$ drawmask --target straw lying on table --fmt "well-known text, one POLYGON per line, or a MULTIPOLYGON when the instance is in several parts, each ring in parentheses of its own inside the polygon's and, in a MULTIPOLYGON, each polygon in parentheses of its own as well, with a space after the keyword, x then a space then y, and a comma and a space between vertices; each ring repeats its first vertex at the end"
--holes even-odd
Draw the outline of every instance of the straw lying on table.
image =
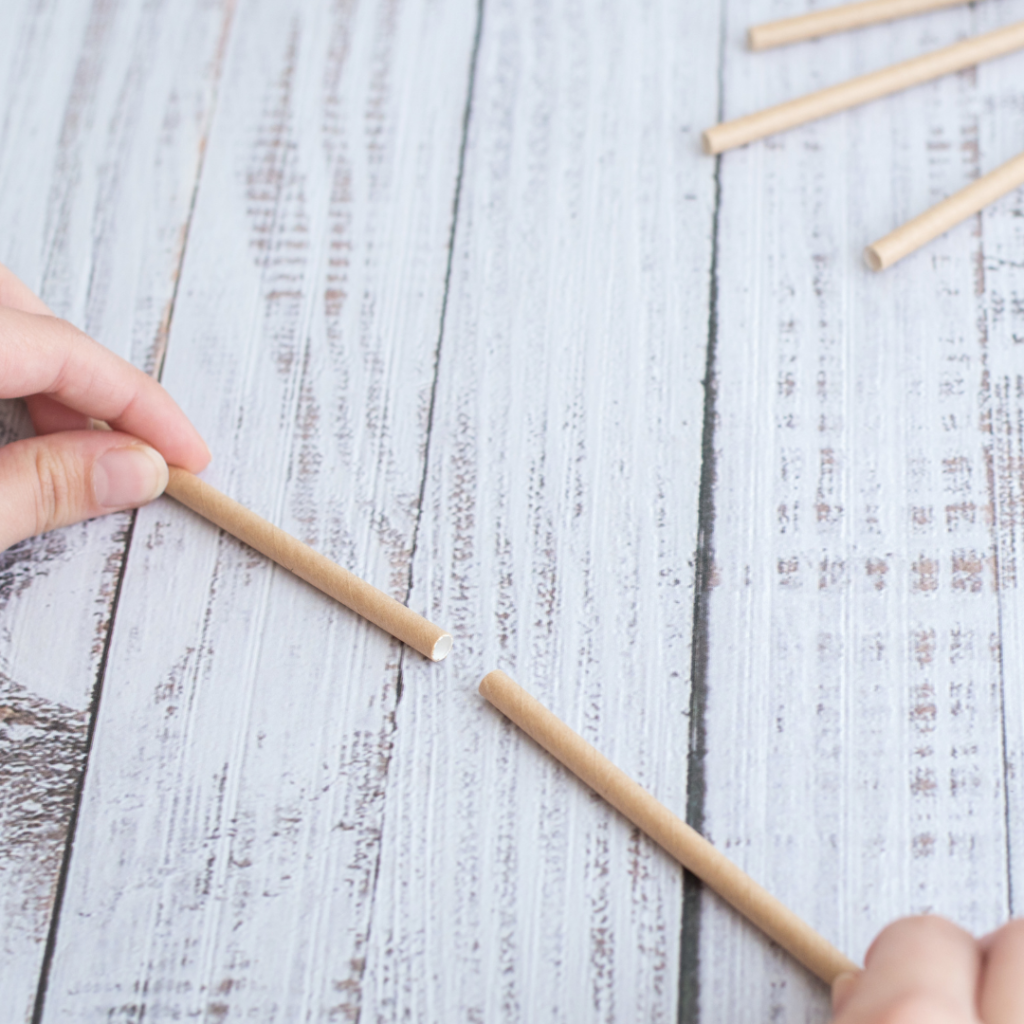
POLYGON ((732 121, 719 124, 705 131, 702 138, 706 152, 716 154, 936 78, 1009 53, 1024 47, 1024 20, 932 52, 732 121))
POLYGON ((863 0, 863 2, 846 4, 751 27, 748 31, 748 43, 751 49, 758 51, 896 19, 943 8, 966 4, 970 0, 863 0))
POLYGON ((865 258, 871 269, 880 270, 890 266, 1014 189, 1024 184, 1024 154, 1021 154, 923 213, 865 249, 865 258))
POLYGON ((853 962, 730 861, 703 838, 507 676, 503 671, 492 671, 480 682, 480 693, 527 734, 737 910, 825 982, 831 984, 838 975, 860 970, 853 962))
POLYGON ((169 466, 169 482, 165 493, 311 584, 433 661, 441 661, 452 648, 452 637, 448 633, 392 598, 185 470, 169 466))
MULTIPOLYGON (((256 550, 434 662, 442 661, 452 649, 453 637, 447 632, 232 499, 191 473, 179 467, 169 466, 169 480, 164 493, 256 550)), ((111 428, 104 420, 90 419, 91 428, 110 432, 111 428)))

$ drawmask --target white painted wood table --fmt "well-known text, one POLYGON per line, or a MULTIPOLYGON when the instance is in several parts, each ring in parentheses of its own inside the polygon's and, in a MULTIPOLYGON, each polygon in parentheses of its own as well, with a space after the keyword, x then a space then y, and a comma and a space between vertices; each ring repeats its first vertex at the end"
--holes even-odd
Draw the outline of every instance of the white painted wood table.
MULTIPOLYGON (((699 132, 712 123, 1023 17, 1024 0, 995 0, 759 56, 741 46, 747 24, 805 10, 802 0, 4 0, 0 41, 0 256, 61 314, 162 379, 212 445, 211 482, 453 631, 457 647, 433 666, 169 500, 22 543, 0 556, 0 1015, 18 1021, 826 1021, 827 992, 484 704, 475 689, 486 670, 504 668, 854 958, 890 918, 932 909, 981 932, 1017 911, 1024 878, 1024 195, 1014 194, 882 276, 863 268, 862 246, 1020 150, 1024 131, 1023 56, 1010 57, 712 160, 698 152, 699 132)), ((29 429, 19 403, 4 404, 3 441, 29 429)))

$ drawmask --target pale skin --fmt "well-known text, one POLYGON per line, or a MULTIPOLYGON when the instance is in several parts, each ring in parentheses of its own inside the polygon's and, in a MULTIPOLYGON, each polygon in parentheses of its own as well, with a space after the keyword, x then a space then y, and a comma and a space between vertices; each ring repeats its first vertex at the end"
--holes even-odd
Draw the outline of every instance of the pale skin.
POLYGON ((37 436, 0 446, 0 551, 28 537, 115 511, 138 507, 159 496, 167 485, 169 463, 198 473, 210 462, 210 452, 199 434, 160 383, 56 316, 12 271, 0 265, 0 399, 24 398, 37 436), (92 420, 107 422, 112 431, 90 430, 92 420))
POLYGON ((887 927, 877 937, 868 952, 863 973, 840 976, 833 987, 834 1024, 1019 1024, 1024 1021, 1024 920, 1014 920, 979 941, 948 920, 929 916, 902 919, 887 927))

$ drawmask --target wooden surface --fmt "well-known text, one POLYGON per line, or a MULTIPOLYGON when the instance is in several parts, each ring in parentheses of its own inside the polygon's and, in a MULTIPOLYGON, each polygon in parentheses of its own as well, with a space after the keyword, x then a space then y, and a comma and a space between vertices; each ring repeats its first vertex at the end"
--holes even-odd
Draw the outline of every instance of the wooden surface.
MULTIPOLYGON (((65 317, 161 377, 211 443, 210 482, 453 632, 457 644, 444 664, 430 664, 169 500, 32 540, 0 555, 0 1000, 11 1020, 826 1021, 826 991, 491 710, 475 692, 484 672, 501 667, 853 958, 893 916, 932 909, 980 932, 1021 910, 1024 615, 1024 198, 1017 192, 880 276, 862 266, 862 246, 1020 151, 1022 58, 1010 57, 713 159, 698 151, 704 127, 1024 17, 1024 0, 977 4, 756 56, 742 46, 748 24, 801 13, 803 1, 315 0, 6 0, 0 44, 0 257, 65 317)), ((29 429, 18 402, 0 406, 4 441, 29 429)))

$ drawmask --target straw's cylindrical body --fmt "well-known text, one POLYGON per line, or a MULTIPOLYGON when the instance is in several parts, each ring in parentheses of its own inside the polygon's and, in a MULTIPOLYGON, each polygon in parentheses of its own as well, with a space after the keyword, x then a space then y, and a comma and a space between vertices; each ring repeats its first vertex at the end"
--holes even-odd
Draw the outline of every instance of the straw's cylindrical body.
POLYGON ((937 9, 966 4, 970 0, 863 0, 863 2, 846 4, 754 26, 748 30, 748 43, 752 50, 762 50, 900 18, 937 9))
POLYGON ((750 115, 714 126, 703 133, 704 148, 708 153, 715 154, 858 105, 1005 54, 1024 47, 1024 20, 989 33, 968 39, 956 44, 778 105, 750 115))
POLYGON ((446 656, 452 645, 452 636, 424 618, 190 473, 177 467, 170 467, 170 478, 166 493, 172 497, 432 660, 438 661, 446 656))
POLYGON ((1024 154, 1021 154, 918 216, 865 249, 865 258, 871 269, 880 270, 890 266, 1014 189, 1024 184, 1024 154))
POLYGON ((729 903, 820 978, 830 984, 839 974, 858 970, 857 966, 675 815, 502 672, 489 672, 480 685, 481 694, 557 759, 729 903))

